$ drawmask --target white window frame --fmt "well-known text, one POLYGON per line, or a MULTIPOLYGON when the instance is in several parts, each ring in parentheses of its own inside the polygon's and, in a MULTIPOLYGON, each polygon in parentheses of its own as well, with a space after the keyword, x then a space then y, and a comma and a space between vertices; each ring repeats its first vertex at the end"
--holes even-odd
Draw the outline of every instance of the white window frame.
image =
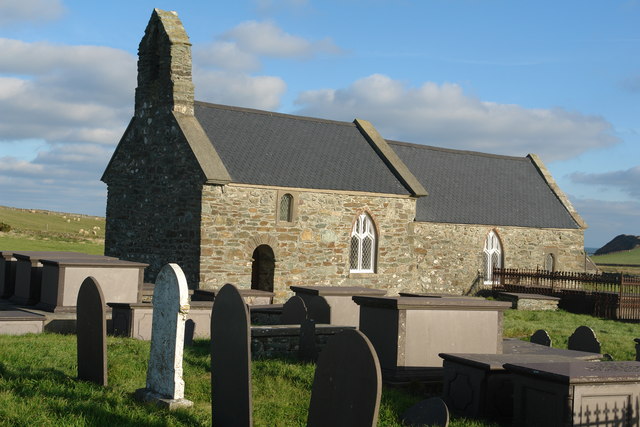
POLYGON ((350 237, 350 246, 349 259, 350 273, 374 273, 376 265, 377 237, 374 223, 368 214, 362 212, 358 217, 354 224, 350 237), (365 259, 365 255, 363 251, 364 242, 368 240, 372 243, 368 259, 365 259), (352 255, 355 249, 357 252, 357 266, 352 266, 352 255), (363 265, 366 265, 368 260, 369 268, 364 268, 363 265))
POLYGON ((483 252, 484 276, 484 284, 493 284, 493 269, 494 267, 502 268, 502 247, 498 236, 492 229, 485 240, 483 252), (497 259, 497 263, 493 261, 497 259))

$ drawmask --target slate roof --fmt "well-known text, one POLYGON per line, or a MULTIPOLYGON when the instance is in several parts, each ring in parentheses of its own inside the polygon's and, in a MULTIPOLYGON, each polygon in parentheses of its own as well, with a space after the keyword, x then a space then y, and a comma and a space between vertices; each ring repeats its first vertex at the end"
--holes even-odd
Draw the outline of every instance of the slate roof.
POLYGON ((358 191, 406 195, 411 194, 395 176, 373 149, 354 123, 325 120, 206 103, 195 102, 195 115, 224 164, 233 182, 258 185, 322 189, 358 191))
POLYGON ((416 221, 467 224, 479 224, 544 228, 563 228, 576 229, 580 227, 546 182, 530 159, 526 157, 510 157, 447 149, 387 140, 389 144, 429 193, 429 196, 417 199, 416 221))
MULTIPOLYGON (((319 119, 199 102, 195 101, 195 115, 225 166, 234 183, 300 188, 357 191, 407 195, 412 194, 397 178, 354 123, 319 119)), ((581 228, 529 158, 501 156, 474 152, 447 149, 387 140, 389 145, 429 194, 417 199, 416 221, 464 224, 477 224, 547 228, 581 228)))

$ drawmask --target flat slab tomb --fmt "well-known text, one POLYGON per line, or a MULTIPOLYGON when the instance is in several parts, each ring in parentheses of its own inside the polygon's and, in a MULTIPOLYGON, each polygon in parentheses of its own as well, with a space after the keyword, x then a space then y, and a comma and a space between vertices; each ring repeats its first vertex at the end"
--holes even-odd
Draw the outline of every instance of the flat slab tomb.
POLYGON ((291 290, 298 296, 302 298, 307 309, 308 317, 317 323, 337 325, 345 325, 358 327, 360 319, 360 307, 353 301, 352 297, 357 296, 384 296, 387 292, 384 290, 361 287, 321 286, 290 286, 291 290))
POLYGON ((75 311, 75 306, 80 286, 86 277, 92 277, 99 282, 106 302, 118 302, 137 301, 142 288, 144 271, 148 264, 105 258, 78 258, 76 259, 41 259, 42 268, 40 301, 36 306, 42 310, 55 312, 62 311, 75 311))
POLYGON ((509 303, 467 298, 382 297, 364 296, 354 296, 352 300, 360 306, 360 330, 369 338, 377 352, 385 381, 403 381, 436 379, 441 377, 443 363, 438 353, 478 353, 495 354, 502 353, 502 327, 503 311, 511 307, 509 303))
POLYGON ((564 363, 521 363, 505 364, 505 369, 511 372, 514 392, 514 425, 523 426, 558 425, 595 426, 636 426, 640 424, 640 362, 595 362, 575 361, 564 363))

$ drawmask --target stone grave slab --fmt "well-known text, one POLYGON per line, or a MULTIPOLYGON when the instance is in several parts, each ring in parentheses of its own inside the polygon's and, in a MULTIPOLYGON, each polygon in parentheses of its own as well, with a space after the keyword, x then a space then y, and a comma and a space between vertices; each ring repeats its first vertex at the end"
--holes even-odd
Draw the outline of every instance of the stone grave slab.
POLYGON ((182 376, 183 370, 182 366, 183 358, 185 321, 189 309, 187 280, 178 264, 166 264, 157 276, 153 299, 154 303, 152 327, 151 346, 147 375, 146 388, 135 391, 137 399, 147 402, 153 402, 162 407, 173 409, 192 406, 192 402, 184 398, 184 382, 182 376))
POLYGON ((381 375, 380 366, 374 349, 371 343, 364 334, 356 330, 347 330, 332 337, 319 356, 313 383, 307 425, 311 427, 318 426, 377 426, 377 421, 381 395, 381 375))
POLYGON ((403 425, 414 427, 430 426, 447 427, 449 423, 449 411, 445 402, 441 399, 437 397, 433 397, 417 403, 404 412, 402 419, 403 425))
POLYGON ((557 311, 560 298, 547 295, 525 293, 507 292, 499 292, 497 298, 500 300, 512 302, 512 309, 531 311, 557 311))
POLYGON ((76 324, 78 379, 90 381, 103 386, 107 386, 107 358, 106 335, 106 314, 104 296, 98 283, 94 278, 88 277, 82 283, 78 292, 77 303, 76 324))
POLYGON ((549 347, 553 346, 552 345, 552 341, 547 331, 542 329, 538 329, 540 330, 535 331, 530 338, 530 342, 536 344, 543 345, 549 347))
POLYGON ((249 312, 245 302, 235 286, 228 284, 221 288, 214 301, 211 318, 211 374, 212 424, 222 426, 243 426, 248 427, 252 425, 251 364, 251 336, 249 319, 249 312))
POLYGON ((44 258, 40 260, 42 265, 40 302, 35 306, 39 309, 54 312, 72 312, 76 309, 75 304, 79 288, 83 277, 94 277, 101 285, 102 291, 107 302, 130 302, 138 300, 143 284, 144 270, 149 264, 126 261, 110 258, 92 258, 84 257, 75 259, 71 258, 49 260, 44 258))
POLYGON ((312 362, 316 362, 318 355, 318 347, 316 341, 316 323, 311 319, 305 319, 300 326, 300 332, 299 345, 298 358, 303 361, 312 362))
MULTIPOLYGON (((242 288, 237 288, 246 304, 250 306, 268 305, 272 304, 275 294, 276 293, 262 290, 242 288)), ((216 295, 219 291, 219 289, 195 289, 191 298, 192 301, 214 301, 216 295)))
POLYGON ((634 340, 636 344, 635 346, 636 350, 636 361, 640 361, 640 338, 635 338, 634 340))
POLYGON ((600 353, 601 346, 599 341, 597 339, 594 331, 590 328, 586 326, 579 326, 568 339, 568 349, 573 350, 595 353, 600 353))
POLYGON ((506 363, 552 363, 569 362, 579 360, 567 355, 551 354, 545 354, 541 352, 536 354, 453 354, 441 353, 440 357, 444 360, 443 399, 451 410, 468 417, 486 417, 503 421, 509 419, 512 415, 513 400, 512 391, 512 383, 510 375, 502 366, 506 363))
POLYGON ((282 314, 280 323, 284 325, 293 324, 302 324, 307 318, 307 309, 306 305, 304 301, 301 297, 294 295, 285 302, 283 306, 282 314))
MULTIPOLYGON (((142 340, 151 340, 153 312, 153 303, 107 303, 108 306, 112 308, 113 335, 130 337, 142 340)), ((192 321, 193 330, 189 338, 194 339, 205 339, 210 337, 211 310, 212 302, 208 301, 192 301, 187 316, 187 321, 192 321)), ((185 337, 187 337, 186 323, 185 325, 185 337)))
POLYGON ((505 364, 505 369, 511 372, 514 389, 514 425, 525 426, 560 425, 590 426, 640 426, 640 362, 592 362, 576 361, 565 363, 527 363, 505 364))
POLYGON ((538 354, 564 356, 571 357, 579 360, 592 361, 599 361, 603 359, 603 355, 598 353, 594 353, 572 350, 549 347, 513 338, 508 338, 503 340, 503 354, 538 354))
POLYGON ((31 333, 42 333, 44 329, 44 324, 46 317, 40 314, 33 313, 22 310, 17 309, 13 310, 4 310, 0 311, 0 334, 5 335, 21 335, 31 333))
POLYGON ((0 298, 7 299, 13 296, 15 285, 15 274, 16 260, 13 256, 13 251, 0 251, 0 298))
POLYGON ((358 305, 352 300, 352 296, 384 296, 387 292, 384 290, 367 288, 365 287, 329 286, 290 286, 291 290, 295 292, 295 295, 300 297, 304 300, 308 313, 308 317, 314 320, 318 323, 327 324, 358 327, 360 310, 358 305))
MULTIPOLYGON (((115 260, 116 258, 76 252, 56 251, 15 251, 12 256, 16 259, 14 295, 9 299, 16 304, 27 305, 32 305, 40 302, 42 279, 42 259, 54 260, 73 259, 111 259, 115 260)), ((77 286, 79 286, 87 275, 79 277, 77 286)), ((75 303, 76 294, 71 298, 75 303)))
POLYGON ((354 301, 360 305, 360 329, 371 341, 378 355, 382 369, 383 378, 389 382, 432 381, 440 379, 442 375, 442 359, 437 355, 443 352, 480 353, 502 353, 502 323, 503 311, 509 309, 510 303, 478 299, 458 298, 390 297, 353 296, 354 301))

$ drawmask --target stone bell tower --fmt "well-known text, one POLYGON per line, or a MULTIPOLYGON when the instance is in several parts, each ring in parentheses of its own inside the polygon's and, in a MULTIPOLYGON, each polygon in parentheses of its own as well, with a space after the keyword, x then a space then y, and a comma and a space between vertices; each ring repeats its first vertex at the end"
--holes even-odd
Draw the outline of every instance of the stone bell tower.
POLYGON ((139 117, 172 112, 176 112, 192 116, 194 112, 194 87, 192 81, 192 69, 191 46, 188 36, 176 12, 155 9, 151 17, 139 46, 138 79, 135 97, 135 116, 139 117))

